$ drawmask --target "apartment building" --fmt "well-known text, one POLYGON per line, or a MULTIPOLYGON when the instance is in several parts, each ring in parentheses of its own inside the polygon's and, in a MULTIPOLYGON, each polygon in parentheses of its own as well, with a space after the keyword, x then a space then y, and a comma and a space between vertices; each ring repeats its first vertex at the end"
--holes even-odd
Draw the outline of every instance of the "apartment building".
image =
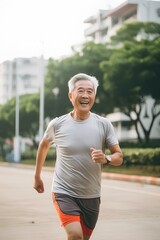
MULTIPOLYGON (((93 16, 88 17, 84 22, 84 23, 88 24, 88 28, 84 32, 85 38, 86 36, 86 41, 93 41, 96 43, 100 43, 104 44, 109 42, 111 38, 124 23, 131 22, 139 21, 146 22, 156 22, 160 23, 160 1, 144 0, 127 0, 115 8, 110 10, 99 10, 98 13, 93 16)), ((120 112, 114 112, 107 116, 113 124, 115 128, 119 141, 137 140, 137 135, 134 127, 131 123, 129 117, 124 114, 120 112)), ((145 103, 142 107, 142 113, 140 117, 144 123, 146 129, 149 129, 152 117, 151 111, 154 101, 149 95, 146 99, 145 103)), ((151 139, 160 139, 160 115, 154 123, 151 133, 151 139)), ((144 135, 140 125, 138 125, 141 137, 144 138, 144 135)), ((160 104, 158 110, 156 111, 160 110, 160 104)))
POLYGON ((129 22, 137 21, 148 22, 160 22, 160 1, 144 0, 128 0, 126 1, 115 8, 111 10, 99 10, 98 13, 93 16, 88 17, 90 18, 85 19, 84 23, 88 24, 88 28, 85 29, 84 34, 87 42, 88 41, 93 41, 96 43, 104 43, 104 44, 110 41, 111 36, 115 35, 116 32, 124 23, 129 22))
POLYGON ((29 93, 35 93, 39 91, 40 85, 40 81, 45 70, 46 62, 41 58, 34 57, 32 58, 17 58, 11 61, 6 61, 0 64, 0 104, 4 104, 18 93, 18 95, 21 95, 29 93))

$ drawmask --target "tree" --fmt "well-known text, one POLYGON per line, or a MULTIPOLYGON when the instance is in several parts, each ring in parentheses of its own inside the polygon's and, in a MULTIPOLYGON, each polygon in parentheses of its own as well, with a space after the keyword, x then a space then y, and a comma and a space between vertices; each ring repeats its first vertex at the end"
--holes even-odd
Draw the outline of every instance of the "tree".
POLYGON ((126 42, 127 41, 136 42, 140 41, 138 39, 142 40, 143 39, 154 40, 152 39, 159 38, 160 34, 160 24, 155 22, 133 22, 131 23, 127 23, 122 26, 117 32, 116 35, 112 36, 111 40, 113 45, 117 45, 117 44, 126 42))
POLYGON ((105 114, 113 109, 112 102, 108 101, 110 93, 105 91, 103 87, 103 73, 101 69, 100 70, 100 65, 101 61, 109 59, 110 53, 111 50, 106 48, 106 46, 102 44, 97 44, 90 42, 85 44, 80 52, 75 52, 73 56, 57 61, 58 60, 49 59, 48 69, 45 82, 45 116, 54 117, 68 112, 72 108, 71 104, 68 99, 68 90, 67 83, 70 78, 74 75, 80 72, 84 72, 88 74, 96 76, 99 81, 100 85, 98 89, 97 98, 93 110, 98 113, 105 114), (57 96, 53 96, 52 89, 58 88, 59 92, 57 96), (56 108, 57 112, 54 112, 56 108))
POLYGON ((5 156, 8 150, 9 151, 12 149, 8 149, 12 146, 6 148, 6 140, 12 138, 14 134, 14 127, 15 117, 14 113, 15 105, 15 99, 13 99, 4 105, 1 105, 0 108, 0 152, 3 159, 5 159, 5 156), (14 118, 13 116, 14 114, 14 118))
POLYGON ((20 96, 19 116, 20 127, 19 125, 20 136, 27 137, 31 138, 36 147, 36 144, 37 146, 35 139, 39 129, 39 96, 38 92, 37 94, 27 94, 20 96))
POLYGON ((8 138, 12 137, 14 134, 15 118, 15 99, 12 99, 5 104, 0 106, 0 119, 1 125, 0 132, 0 136, 5 139, 8 138))
MULTIPOLYGON (((70 112, 69 111, 73 108, 68 98, 68 89, 67 82, 71 77, 79 72, 84 72, 95 76, 99 79, 100 85, 98 90, 97 99, 93 111, 101 113, 105 113, 110 112, 112 108, 112 104, 107 104, 109 93, 106 93, 103 88, 103 73, 100 67, 100 62, 105 59, 109 59, 110 50, 107 50, 103 44, 95 44, 91 42, 85 44, 80 52, 75 52, 74 55, 64 59, 58 60, 50 59, 47 68, 47 73, 45 79, 45 104, 44 108, 45 110, 44 119, 51 118, 70 112), (58 90, 56 95, 55 88, 58 90)), ((37 135, 39 126, 39 94, 27 94, 20 96, 19 102, 19 132, 22 137, 28 137, 32 139, 35 144, 35 136, 37 135)), ((15 97, 1 107, 1 111, 0 122, 5 127, 0 129, 1 136, 4 141, 7 137, 12 138, 15 134, 15 97)))
MULTIPOLYGON (((20 136, 32 138, 34 144, 36 145, 36 143, 35 138, 38 132, 39 126, 39 94, 28 94, 20 96, 19 107, 19 130, 20 136)), ((5 104, 0 107, 0 121, 1 129, 0 127, 1 145, 1 151, 4 156, 4 148, 3 150, 4 143, 7 138, 12 139, 15 135, 15 104, 16 106, 15 98, 13 98, 10 100, 5 104)))
POLYGON ((12 122, 7 119, 6 112, 4 111, 4 107, 2 106, 0 106, 0 154, 4 160, 5 158, 5 139, 10 138, 12 135, 12 122))
POLYGON ((160 114, 160 110, 158 109, 160 100, 160 96, 159 92, 160 86, 160 39, 156 36, 159 36, 160 32, 160 24, 148 23, 135 23, 131 24, 128 24, 123 27, 122 28, 113 39, 113 44, 121 42, 121 47, 114 49, 110 58, 109 61, 105 61, 101 63, 101 67, 104 72, 104 79, 105 83, 104 85, 107 90, 111 91, 112 99, 117 107, 123 112, 129 116, 131 120, 134 124, 136 129, 139 141, 142 141, 139 130, 138 125, 140 125, 145 137, 146 142, 148 142, 150 137, 151 130, 153 126, 155 120, 160 114), (145 96, 152 96, 154 99, 154 103, 151 111, 152 115, 150 121, 150 125, 147 130, 141 117, 142 109, 145 102, 145 96), (138 36, 142 30, 145 34, 145 38, 140 40, 136 40, 136 36, 138 36), (156 33, 155 29, 158 29, 156 33), (150 37, 148 39, 148 33, 150 37))

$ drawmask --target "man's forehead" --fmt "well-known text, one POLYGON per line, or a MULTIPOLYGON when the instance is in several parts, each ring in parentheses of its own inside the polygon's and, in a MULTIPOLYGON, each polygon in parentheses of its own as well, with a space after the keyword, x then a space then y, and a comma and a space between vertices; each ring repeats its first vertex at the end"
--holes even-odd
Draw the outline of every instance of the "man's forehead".
POLYGON ((76 82, 75 85, 76 88, 87 88, 94 89, 93 83, 91 81, 87 80, 80 80, 76 82))

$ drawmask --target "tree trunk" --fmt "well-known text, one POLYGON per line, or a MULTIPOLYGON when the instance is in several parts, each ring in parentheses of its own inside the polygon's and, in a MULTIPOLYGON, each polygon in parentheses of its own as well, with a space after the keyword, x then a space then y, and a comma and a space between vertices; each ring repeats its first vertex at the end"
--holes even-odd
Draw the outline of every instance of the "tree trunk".
POLYGON ((5 151, 3 146, 4 146, 3 142, 1 140, 0 142, 0 154, 2 158, 2 160, 5 160, 5 151))
POLYGON ((141 144, 142 140, 142 139, 139 132, 138 127, 138 121, 134 121, 136 122, 134 124, 137 135, 138 140, 141 144))
MULTIPOLYGON (((153 127, 153 125, 155 121, 156 118, 160 115, 160 111, 157 111, 156 113, 156 109, 157 105, 156 102, 155 102, 152 108, 151 113, 152 114, 151 117, 151 121, 148 129, 145 128, 144 124, 141 120, 141 119, 137 117, 137 122, 138 120, 137 125, 139 121, 139 123, 140 125, 145 137, 145 141, 147 144, 150 140, 150 134, 153 127)), ((138 134, 138 129, 136 130, 137 132, 138 134)))

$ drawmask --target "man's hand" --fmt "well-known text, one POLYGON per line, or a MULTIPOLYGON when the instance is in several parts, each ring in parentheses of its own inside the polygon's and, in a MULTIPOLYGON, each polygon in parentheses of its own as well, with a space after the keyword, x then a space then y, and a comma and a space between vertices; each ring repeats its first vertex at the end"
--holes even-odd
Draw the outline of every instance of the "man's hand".
MULTIPOLYGON (((111 160, 110 165, 116 166, 120 166, 123 162, 123 154, 121 150, 119 145, 117 144, 113 145, 109 147, 110 154, 112 161, 111 160)), ((98 163, 104 164, 108 162, 107 161, 105 155, 102 150, 98 150, 94 148, 90 148, 91 154, 91 155, 93 162, 98 163)))
POLYGON ((43 182, 40 177, 35 177, 35 180, 33 188, 39 193, 43 193, 44 191, 44 187, 43 182))
POLYGON ((93 162, 103 164, 107 163, 106 162, 106 160, 105 155, 102 150, 98 150, 94 148, 90 148, 91 154, 91 155, 93 162))

